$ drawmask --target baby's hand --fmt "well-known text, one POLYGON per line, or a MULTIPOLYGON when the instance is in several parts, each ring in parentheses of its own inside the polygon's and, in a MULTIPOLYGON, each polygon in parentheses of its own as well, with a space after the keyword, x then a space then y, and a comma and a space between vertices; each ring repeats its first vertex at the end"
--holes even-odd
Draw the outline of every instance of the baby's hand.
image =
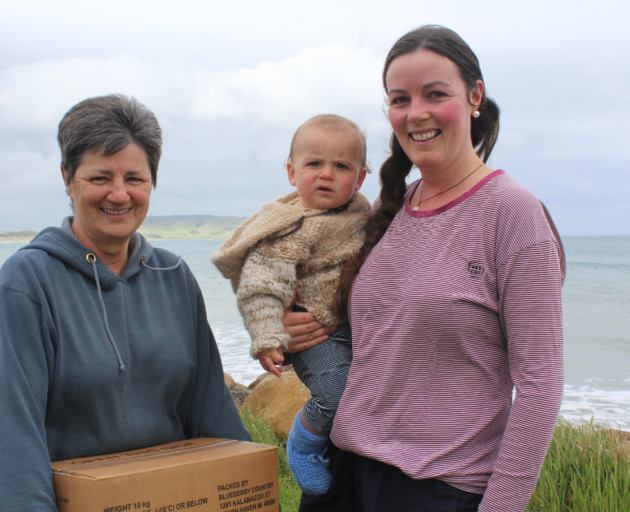
POLYGON ((260 363, 263 368, 267 371, 272 373, 278 377, 282 375, 276 365, 281 365, 284 361, 284 355, 280 349, 269 349, 260 353, 258 357, 260 363))

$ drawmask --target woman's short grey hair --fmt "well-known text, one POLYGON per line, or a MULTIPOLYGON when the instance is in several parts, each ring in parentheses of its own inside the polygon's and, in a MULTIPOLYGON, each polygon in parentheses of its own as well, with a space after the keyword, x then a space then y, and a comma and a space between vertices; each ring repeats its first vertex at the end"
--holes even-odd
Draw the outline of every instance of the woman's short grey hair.
POLYGON ((66 172, 68 185, 72 181, 77 168, 81 164, 85 153, 100 151, 103 156, 110 156, 125 148, 130 143, 134 143, 143 148, 146 154, 151 173, 152 184, 155 188, 157 181, 157 172, 162 149, 162 132, 156 117, 147 107, 134 98, 130 98, 122 94, 114 94, 105 96, 90 98, 78 103, 67 112, 59 124, 58 137, 62 159, 61 164, 66 172))

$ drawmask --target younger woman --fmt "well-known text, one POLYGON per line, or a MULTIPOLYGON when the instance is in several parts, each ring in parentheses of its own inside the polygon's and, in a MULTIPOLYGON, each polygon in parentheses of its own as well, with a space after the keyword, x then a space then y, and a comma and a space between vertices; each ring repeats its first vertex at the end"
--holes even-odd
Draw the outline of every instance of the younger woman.
MULTIPOLYGON (((446 512, 523 512, 530 500, 553 432, 563 392, 561 285, 566 271, 562 245, 549 214, 537 198, 502 170, 493 170, 486 163, 499 133, 499 109, 488 96, 476 55, 457 34, 441 26, 426 26, 408 33, 395 43, 385 61, 383 80, 392 130, 391 155, 380 168, 382 188, 376 212, 366 226, 365 248, 348 265, 347 279, 340 287, 341 296, 353 293, 349 305, 353 339, 353 361, 331 435, 332 487, 325 496, 303 496, 300 511, 313 512, 408 510, 446 512), (406 186, 405 179, 415 166, 422 178, 406 186)), ((306 331, 287 315, 291 333, 300 338, 306 331)))

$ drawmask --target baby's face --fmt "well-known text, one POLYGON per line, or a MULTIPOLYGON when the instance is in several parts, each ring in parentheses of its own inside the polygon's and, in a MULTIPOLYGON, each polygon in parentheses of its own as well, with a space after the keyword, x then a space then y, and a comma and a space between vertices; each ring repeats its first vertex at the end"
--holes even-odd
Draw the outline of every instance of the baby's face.
POLYGON ((368 170, 362 167, 361 148, 358 134, 350 128, 339 131, 330 131, 315 126, 302 128, 294 147, 292 159, 287 165, 288 177, 291 184, 296 187, 300 198, 298 205, 306 208, 328 210, 344 205, 361 186, 368 170))

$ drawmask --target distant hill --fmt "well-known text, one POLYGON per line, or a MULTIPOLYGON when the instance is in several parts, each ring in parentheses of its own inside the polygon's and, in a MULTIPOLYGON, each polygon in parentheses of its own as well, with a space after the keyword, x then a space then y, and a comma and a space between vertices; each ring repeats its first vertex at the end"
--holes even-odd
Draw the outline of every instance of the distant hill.
POLYGON ((38 233, 34 231, 18 231, 16 232, 0 232, 0 242, 29 242, 38 233))
MULTIPOLYGON (((240 217, 203 215, 174 215, 172 216, 147 216, 143 224, 138 230, 145 238, 152 239, 221 239, 228 238, 245 219, 240 217)), ((19 231, 15 232, 0 232, 0 242, 29 242, 38 233, 34 231, 19 231)))
POLYGON ((174 215, 172 216, 148 216, 142 225, 138 230, 142 235, 149 239, 217 239, 228 238, 234 231, 246 218, 227 216, 195 215, 174 215))

